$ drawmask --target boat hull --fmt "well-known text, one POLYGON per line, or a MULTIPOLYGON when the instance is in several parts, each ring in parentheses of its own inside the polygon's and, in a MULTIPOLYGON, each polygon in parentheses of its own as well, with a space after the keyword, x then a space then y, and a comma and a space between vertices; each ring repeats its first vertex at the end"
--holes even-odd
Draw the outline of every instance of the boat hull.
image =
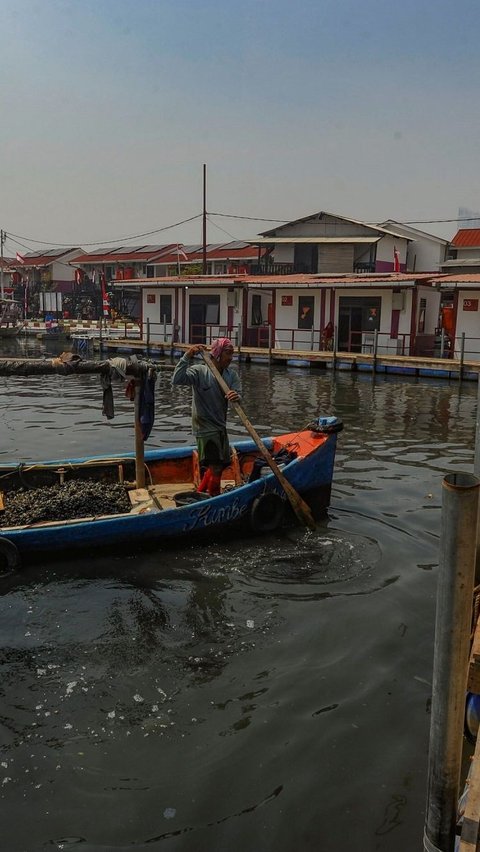
MULTIPOLYGON (((100 549, 136 548, 175 539, 187 544, 193 536, 246 527, 255 532, 263 532, 276 526, 275 519, 262 525, 262 502, 266 506, 265 495, 279 495, 272 500, 286 509, 287 503, 280 483, 271 472, 255 480, 223 492, 219 495, 174 508, 75 520, 59 521, 14 527, 0 527, 0 544, 3 539, 12 543, 22 558, 49 554, 76 553, 79 549, 96 552, 100 549)), ((326 510, 329 504, 337 437, 335 433, 320 436, 312 432, 312 449, 304 456, 300 456, 286 465, 282 472, 291 484, 311 506, 317 516, 326 510)), ((128 471, 134 468, 134 454, 127 454, 122 456, 100 457, 48 461, 28 469, 36 474, 35 486, 54 481, 60 469, 70 470, 77 468, 84 476, 97 466, 99 470, 116 476, 120 465, 128 471)), ((189 464, 194 454, 194 447, 150 451, 145 453, 145 463, 154 480, 156 471, 182 469, 189 464)), ((259 454, 252 440, 232 443, 239 459, 253 459, 259 454)), ((3 465, 0 469, 3 483, 15 477, 19 467, 15 465, 3 465)), ((266 446, 274 453, 284 436, 273 439, 265 439, 266 446)))

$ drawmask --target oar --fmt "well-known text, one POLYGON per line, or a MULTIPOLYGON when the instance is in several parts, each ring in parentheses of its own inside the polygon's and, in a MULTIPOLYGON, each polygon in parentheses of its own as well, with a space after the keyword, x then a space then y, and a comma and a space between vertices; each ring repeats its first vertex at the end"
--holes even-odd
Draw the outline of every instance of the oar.
MULTIPOLYGON (((288 481, 274 460, 240 405, 237 401, 230 401, 230 403, 242 421, 250 435, 256 444, 260 452, 281 485, 297 517, 304 525, 313 530, 316 528, 315 522, 308 505, 288 481)), ((201 355, 222 389, 226 395, 231 390, 225 382, 221 374, 212 360, 210 355, 205 351, 201 349, 201 355)))

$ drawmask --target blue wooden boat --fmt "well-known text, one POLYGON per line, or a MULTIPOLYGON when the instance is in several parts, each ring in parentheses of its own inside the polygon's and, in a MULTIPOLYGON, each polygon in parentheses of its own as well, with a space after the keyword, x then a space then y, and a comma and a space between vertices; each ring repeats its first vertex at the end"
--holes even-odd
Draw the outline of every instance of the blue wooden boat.
MULTIPOLYGON (((78 483, 91 482, 108 484, 120 483, 128 493, 130 511, 115 514, 87 516, 0 527, 0 555, 12 567, 31 557, 66 553, 75 554, 79 548, 95 553, 101 548, 111 549, 157 544, 175 538, 187 543, 193 534, 245 527, 255 533, 273 531, 289 517, 289 507, 280 483, 264 462, 254 441, 244 440, 232 444, 232 463, 222 474, 222 493, 214 498, 194 490, 201 479, 196 448, 184 447, 145 451, 146 489, 135 488, 135 454, 54 460, 43 462, 0 465, 0 524, 4 524, 9 504, 19 489, 36 489, 41 496, 42 490, 55 484, 59 488, 73 480, 78 483)), ((329 506, 337 436, 343 425, 334 416, 314 419, 303 431, 263 439, 265 446, 281 465, 283 475, 310 506, 317 517, 329 506)))

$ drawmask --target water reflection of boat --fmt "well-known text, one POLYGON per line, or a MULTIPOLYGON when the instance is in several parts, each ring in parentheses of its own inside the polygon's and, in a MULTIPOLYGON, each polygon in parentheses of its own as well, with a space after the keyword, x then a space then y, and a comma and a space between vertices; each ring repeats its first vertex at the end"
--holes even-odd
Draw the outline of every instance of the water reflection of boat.
MULTIPOLYGON (((287 507, 281 484, 268 467, 261 467, 257 445, 250 440, 234 443, 231 464, 222 474, 222 493, 214 498, 196 491, 200 476, 197 452, 193 447, 153 450, 144 454, 148 484, 146 488, 136 489, 134 454, 59 460, 29 464, 4 464, 0 466, 3 518, 0 530, 0 554, 15 563, 18 555, 22 557, 82 548, 112 548, 151 542, 158 543, 174 537, 189 541, 192 534, 231 527, 244 528, 257 533, 272 531, 283 522, 287 507), (119 514, 92 512, 82 492, 91 482, 103 484, 106 491, 113 485, 125 492, 127 505, 119 514), (73 480, 71 491, 78 491, 79 499, 76 516, 51 517, 52 498, 46 499, 45 488, 56 485, 55 496, 73 480), (25 489, 36 511, 32 519, 21 524, 5 525, 19 488, 25 489)), ((272 454, 288 451, 290 455, 282 474, 316 512, 324 511, 329 504, 337 436, 342 424, 334 418, 318 418, 301 431, 265 439, 265 444, 272 454)))

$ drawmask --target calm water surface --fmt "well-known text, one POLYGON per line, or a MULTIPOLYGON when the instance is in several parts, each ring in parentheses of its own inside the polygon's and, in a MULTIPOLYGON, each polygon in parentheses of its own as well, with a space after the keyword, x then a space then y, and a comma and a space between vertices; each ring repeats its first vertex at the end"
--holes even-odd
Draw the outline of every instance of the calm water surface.
MULTIPOLYGON (((319 413, 341 416, 346 426, 339 438, 331 510, 315 534, 296 529, 254 540, 240 540, 97 558, 94 553, 32 568, 1 580, 1 678, 0 682, 2 850, 165 850, 169 852, 345 852, 353 849, 398 852, 422 847, 442 478, 447 471, 472 470, 476 405, 476 385, 327 373, 252 365, 241 367, 246 412, 262 435, 297 429, 319 413)), ((34 379, 0 378, 0 460, 29 460, 133 449, 132 408, 119 385, 115 390, 116 419, 103 421, 98 378, 43 377, 34 379)), ((188 389, 170 390, 171 369, 163 370, 157 385, 156 421, 149 447, 191 443, 188 389)), ((240 421, 230 420, 231 437, 244 436, 240 421)))

